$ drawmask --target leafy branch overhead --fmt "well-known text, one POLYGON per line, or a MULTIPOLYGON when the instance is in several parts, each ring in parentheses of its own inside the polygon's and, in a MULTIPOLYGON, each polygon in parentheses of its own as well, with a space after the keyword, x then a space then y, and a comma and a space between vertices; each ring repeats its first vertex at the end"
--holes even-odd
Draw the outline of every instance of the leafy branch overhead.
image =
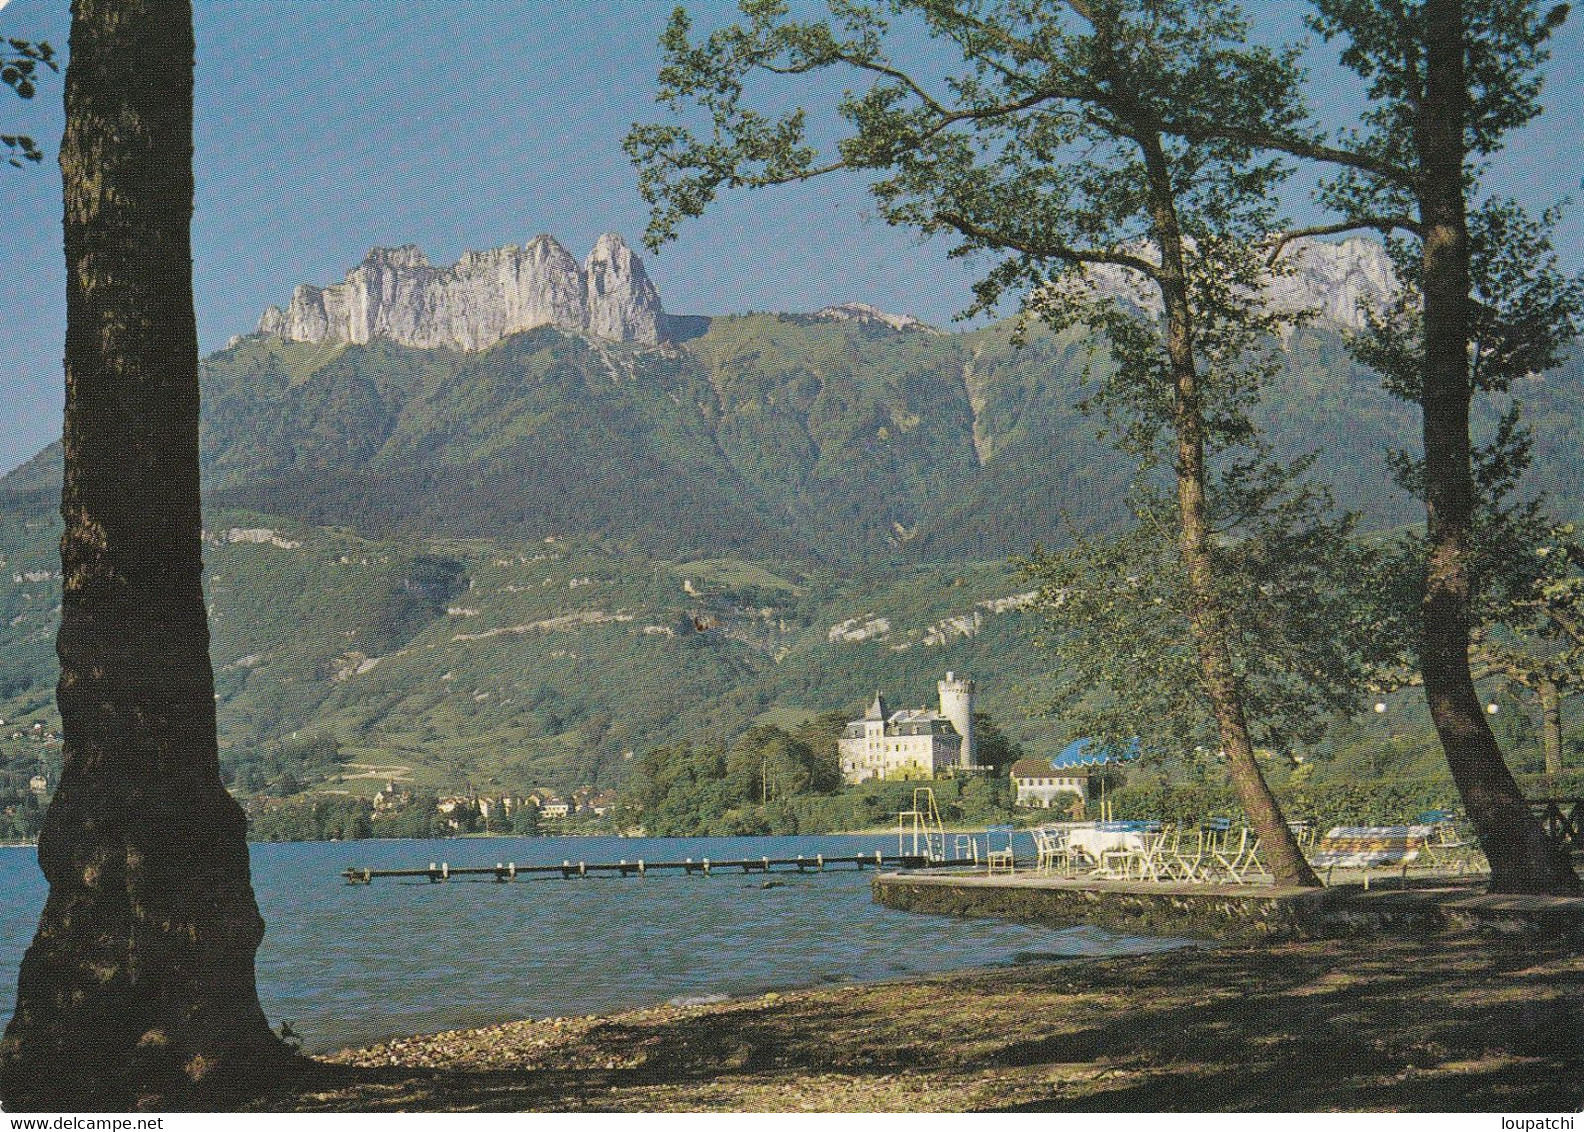
MULTIPOLYGON (((11 88, 21 99, 32 99, 36 93, 35 79, 41 66, 51 71, 59 71, 52 47, 45 41, 36 42, 15 38, 0 40, 0 81, 11 88)), ((9 153, 7 163, 19 169, 24 161, 41 162, 44 155, 32 137, 24 134, 0 134, 0 146, 9 153)))
MULTIPOLYGON (((1227 116, 1263 130, 1296 131, 1302 118, 1285 96, 1295 76, 1296 49, 1271 50, 1245 44, 1248 28, 1234 4, 1173 5, 1184 10, 1160 21, 1106 5, 1105 35, 1086 24, 1088 5, 963 4, 934 2, 832 3, 830 21, 793 21, 783 0, 743 0, 744 21, 694 41, 689 17, 678 9, 662 39, 666 58, 657 101, 685 120, 634 126, 625 143, 653 213, 645 242, 656 249, 675 237, 682 222, 700 216, 722 190, 782 185, 844 171, 875 174, 871 189, 886 222, 959 238, 956 255, 990 250, 1008 257, 979 287, 979 309, 987 309, 1019 282, 1044 282, 1050 269, 1105 263, 1153 276, 1159 267, 1141 247, 1149 237, 1148 223, 1138 222, 1139 126, 1159 126, 1186 107, 1198 116, 1227 116), (836 113, 847 125, 842 137, 824 148, 812 142, 806 108, 771 115, 744 104, 750 88, 820 72, 859 78, 868 84, 841 94, 836 113), (962 58, 955 74, 926 75, 908 70, 885 50, 895 25, 920 28, 962 58)), ((1216 212, 1218 183, 1234 183, 1241 194, 1262 193, 1280 177, 1279 167, 1236 140, 1168 141, 1175 182, 1190 211, 1216 212)))

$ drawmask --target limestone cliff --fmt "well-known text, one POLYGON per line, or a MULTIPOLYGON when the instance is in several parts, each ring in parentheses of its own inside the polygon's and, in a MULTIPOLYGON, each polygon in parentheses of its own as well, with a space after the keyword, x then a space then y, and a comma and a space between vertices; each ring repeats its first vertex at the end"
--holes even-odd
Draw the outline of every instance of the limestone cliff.
MULTIPOLYGON (((1373 239, 1354 237, 1336 243, 1303 238, 1294 241, 1283 255, 1292 271, 1269 280, 1264 297, 1278 311, 1309 311, 1324 323, 1356 331, 1366 326, 1365 312, 1382 308, 1396 287, 1395 275, 1385 249, 1373 239)), ((1119 296, 1153 313, 1161 309, 1158 291, 1125 268, 1095 264, 1086 273, 1093 286, 1102 293, 1119 296)), ((1153 249, 1144 244, 1141 249, 1146 259, 1156 260, 1153 249)))
POLYGON ((434 267, 416 246, 373 250, 337 284, 322 288, 300 284, 285 310, 270 306, 259 320, 258 332, 294 341, 364 343, 380 338, 416 347, 440 347, 468 351, 485 348, 512 334, 545 325, 612 340, 654 345, 661 340, 664 315, 660 299, 640 260, 617 234, 602 235, 582 267, 556 240, 544 234, 523 245, 465 253, 454 266, 434 267))

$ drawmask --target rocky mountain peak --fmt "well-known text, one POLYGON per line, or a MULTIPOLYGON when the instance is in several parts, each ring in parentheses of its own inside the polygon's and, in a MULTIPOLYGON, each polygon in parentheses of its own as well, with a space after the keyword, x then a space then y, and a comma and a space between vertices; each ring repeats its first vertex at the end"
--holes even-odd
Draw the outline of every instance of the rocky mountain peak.
POLYGON ((931 333, 940 333, 937 329, 910 315, 888 313, 864 302, 845 302, 826 307, 816 312, 814 317, 838 321, 852 321, 864 324, 885 326, 895 330, 919 330, 931 333))
POLYGON ((363 261, 363 265, 396 268, 430 267, 426 254, 415 245, 403 245, 395 248, 374 247, 368 252, 363 261))
POLYGON ((664 316, 659 297, 641 262, 619 234, 607 233, 599 238, 582 266, 587 298, 587 331, 596 337, 649 342, 659 342, 664 316))
MULTIPOLYGON (((1291 272, 1271 278, 1265 288, 1265 298, 1276 311, 1313 311, 1322 323, 1351 330, 1364 329, 1366 311, 1383 308, 1396 286, 1396 276, 1383 245, 1366 237, 1353 237, 1336 243, 1307 238, 1293 240, 1282 255, 1291 272)), ((1086 272, 1089 285, 1104 294, 1114 295, 1153 313, 1160 310, 1159 292, 1129 269, 1104 265, 1092 265, 1086 272)), ((1157 260, 1152 247, 1145 245, 1138 250, 1151 261, 1157 260)))
POLYGON ((545 325, 607 339, 653 345, 661 341, 665 316, 659 296, 639 260, 619 234, 603 234, 583 265, 551 236, 542 234, 524 244, 464 253, 455 265, 437 269, 416 246, 372 249, 341 283, 322 288, 299 284, 286 308, 269 307, 261 317, 257 331, 294 341, 364 343, 378 338, 418 347, 481 350, 512 334, 545 325))
POLYGON ((1291 275, 1275 278, 1269 288, 1270 299, 1278 309, 1313 309, 1325 320, 1357 331, 1365 326, 1363 311, 1383 308, 1397 284, 1394 269, 1382 244, 1366 237, 1354 237, 1335 243, 1308 239, 1296 241, 1289 251, 1295 270, 1291 275))

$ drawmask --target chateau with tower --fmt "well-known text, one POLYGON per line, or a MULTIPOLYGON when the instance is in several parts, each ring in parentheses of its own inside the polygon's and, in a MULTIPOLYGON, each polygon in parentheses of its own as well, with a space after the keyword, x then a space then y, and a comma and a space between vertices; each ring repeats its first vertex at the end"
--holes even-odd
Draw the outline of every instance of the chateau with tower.
POLYGON ((879 691, 864 716, 846 725, 838 745, 844 779, 851 784, 874 778, 932 778, 948 770, 978 770, 973 726, 974 680, 949 671, 938 684, 939 711, 922 707, 891 712, 879 691))

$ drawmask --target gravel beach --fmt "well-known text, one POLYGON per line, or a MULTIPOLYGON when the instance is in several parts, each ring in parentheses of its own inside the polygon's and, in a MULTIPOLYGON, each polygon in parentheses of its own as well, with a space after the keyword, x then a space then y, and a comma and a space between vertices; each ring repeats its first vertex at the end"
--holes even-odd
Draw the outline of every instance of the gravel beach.
POLYGON ((1438 935, 1412 939, 1369 937, 1165 952, 1145 956, 1063 963, 1050 960, 884 983, 821 988, 712 1004, 655 1007, 608 1016, 533 1020, 398 1040, 319 1059, 307 1083, 256 1102, 259 1111, 1305 1111, 1372 1110, 1505 1112, 1578 1110, 1584 1103, 1584 954, 1519 938, 1438 935))

